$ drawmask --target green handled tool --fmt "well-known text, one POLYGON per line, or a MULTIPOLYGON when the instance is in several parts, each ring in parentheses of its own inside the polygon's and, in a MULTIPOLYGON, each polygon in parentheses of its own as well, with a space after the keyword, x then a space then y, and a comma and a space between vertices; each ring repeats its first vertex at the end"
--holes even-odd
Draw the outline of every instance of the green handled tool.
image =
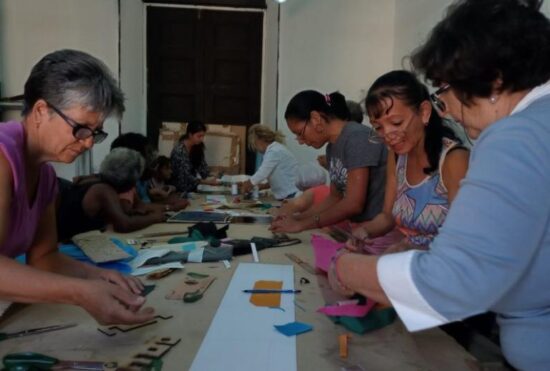
POLYGON ((9 354, 3 357, 3 365, 5 370, 10 371, 29 371, 52 370, 102 370, 112 370, 116 369, 116 363, 109 363, 89 361, 62 361, 52 357, 43 354, 30 352, 22 352, 9 354))
POLYGON ((18 332, 10 333, 4 333, 0 332, 0 341, 15 338, 27 336, 55 331, 70 328, 78 325, 75 323, 69 323, 71 324, 59 325, 55 325, 44 327, 30 329, 24 330, 18 332))

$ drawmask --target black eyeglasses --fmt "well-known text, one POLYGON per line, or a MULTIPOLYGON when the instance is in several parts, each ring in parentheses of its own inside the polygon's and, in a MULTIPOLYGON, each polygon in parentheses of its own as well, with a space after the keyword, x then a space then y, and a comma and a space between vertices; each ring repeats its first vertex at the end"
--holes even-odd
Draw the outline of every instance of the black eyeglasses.
POLYGON ((298 139, 303 139, 304 134, 309 122, 309 118, 308 120, 306 120, 302 130, 301 131, 297 136, 298 139))
POLYGON ((80 140, 84 140, 90 138, 88 137, 93 137, 94 144, 100 143, 105 140, 108 135, 109 134, 100 129, 93 130, 86 125, 79 123, 65 115, 61 110, 57 108, 53 105, 48 102, 46 102, 49 107, 64 120, 67 124, 73 128, 73 135, 76 139, 80 140))
POLYGON ((448 84, 445 84, 438 89, 433 93, 429 96, 436 109, 441 113, 446 111, 446 104, 440 99, 440 95, 452 87, 448 84))

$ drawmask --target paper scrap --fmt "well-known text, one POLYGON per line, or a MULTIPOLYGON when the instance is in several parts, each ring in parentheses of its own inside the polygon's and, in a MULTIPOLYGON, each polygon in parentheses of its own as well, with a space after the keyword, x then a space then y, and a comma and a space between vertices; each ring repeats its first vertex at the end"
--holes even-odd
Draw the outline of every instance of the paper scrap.
MULTIPOLYGON (((250 296, 250 302, 256 306, 269 307, 281 307, 281 293, 255 293, 250 296)), ((255 282, 253 289, 273 289, 278 290, 282 289, 283 285, 283 281, 268 281, 260 280, 255 282)))
POLYGON ((259 259, 257 250, 256 246, 254 242, 252 242, 250 243, 253 257, 254 262, 257 263, 259 262, 259 259))
POLYGON ((204 260, 203 259, 204 248, 197 248, 189 252, 187 260, 189 262, 200 263, 204 260))
POLYGON ((363 317, 373 308, 376 303, 369 299, 365 305, 351 304, 336 305, 326 306, 319 309, 316 311, 325 314, 329 316, 336 316, 359 317, 363 317))
POLYGON ((169 263, 158 265, 142 267, 135 269, 134 268, 130 274, 133 276, 136 276, 145 275, 158 270, 173 268, 179 269, 183 269, 184 265, 180 262, 172 262, 170 263, 169 263))
POLYGON ((312 330, 313 326, 310 325, 305 323, 297 322, 291 322, 284 325, 274 325, 274 326, 278 331, 287 336, 292 336, 307 332, 312 330))
POLYGON ((222 261, 224 265, 227 268, 225 269, 229 269, 231 268, 231 264, 230 264, 229 260, 224 260, 222 261))

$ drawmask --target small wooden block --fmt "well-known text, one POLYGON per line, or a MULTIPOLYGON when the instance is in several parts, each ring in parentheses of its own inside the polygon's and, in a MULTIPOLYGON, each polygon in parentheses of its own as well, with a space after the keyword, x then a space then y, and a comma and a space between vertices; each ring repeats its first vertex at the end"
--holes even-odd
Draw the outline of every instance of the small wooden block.
POLYGON ((339 345, 339 354, 341 358, 347 358, 348 356, 348 342, 351 337, 348 333, 339 335, 338 339, 339 345))

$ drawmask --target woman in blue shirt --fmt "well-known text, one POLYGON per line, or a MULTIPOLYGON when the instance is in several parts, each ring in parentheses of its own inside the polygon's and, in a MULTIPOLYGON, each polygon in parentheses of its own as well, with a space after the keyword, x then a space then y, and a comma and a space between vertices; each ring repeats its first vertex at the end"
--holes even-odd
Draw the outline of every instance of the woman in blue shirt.
POLYGON ((470 137, 477 139, 470 158, 470 166, 443 226, 427 251, 412 251, 376 257, 355 255, 343 252, 335 257, 329 277, 334 288, 344 293, 359 292, 379 302, 392 304, 409 330, 420 330, 459 320, 489 310, 497 313, 503 354, 514 367, 524 370, 548 369, 550 361, 550 276, 547 272, 550 264, 550 68, 550 22, 539 10, 541 2, 525 0, 463 0, 453 5, 446 16, 433 30, 427 42, 413 54, 413 66, 438 88, 432 99, 443 115, 450 115, 462 124, 470 137))

